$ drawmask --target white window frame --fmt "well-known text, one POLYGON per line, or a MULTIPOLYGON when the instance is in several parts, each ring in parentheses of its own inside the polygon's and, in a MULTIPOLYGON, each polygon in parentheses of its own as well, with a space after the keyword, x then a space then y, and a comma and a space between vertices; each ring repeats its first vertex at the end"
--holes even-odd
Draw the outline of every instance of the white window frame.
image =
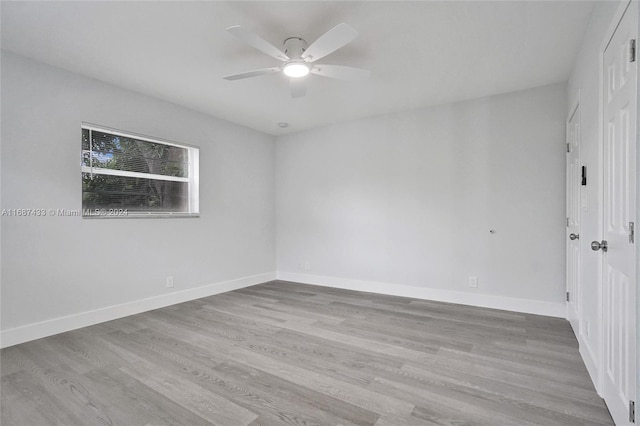
MULTIPOLYGON (((94 124, 82 122, 81 130, 89 130, 89 139, 91 147, 93 131, 102 132, 128 138, 186 149, 188 154, 188 177, 180 177, 110 169, 81 165, 81 173, 96 174, 171 181, 184 182, 188 183, 188 212, 150 212, 138 211, 125 214, 109 214, 108 207, 106 212, 87 209, 82 208, 82 218, 140 218, 199 217, 199 146, 185 144, 163 139, 120 130, 94 124)), ((81 150, 82 155, 93 150, 81 150)), ((94 158, 90 155, 90 164, 94 158)))

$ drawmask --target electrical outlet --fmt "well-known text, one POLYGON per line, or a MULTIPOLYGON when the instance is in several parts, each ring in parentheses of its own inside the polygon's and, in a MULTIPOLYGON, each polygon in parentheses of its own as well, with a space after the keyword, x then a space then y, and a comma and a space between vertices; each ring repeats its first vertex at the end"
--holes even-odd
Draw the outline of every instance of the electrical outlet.
POLYGON ((310 270, 311 268, 311 263, 309 261, 305 261, 304 264, 304 269, 306 270, 310 270))
POLYGON ((174 280, 173 276, 167 276, 166 279, 166 287, 169 288, 173 288, 174 286, 174 280))
POLYGON ((477 288, 478 286, 478 277, 474 276, 470 276, 469 279, 469 287, 472 288, 477 288))

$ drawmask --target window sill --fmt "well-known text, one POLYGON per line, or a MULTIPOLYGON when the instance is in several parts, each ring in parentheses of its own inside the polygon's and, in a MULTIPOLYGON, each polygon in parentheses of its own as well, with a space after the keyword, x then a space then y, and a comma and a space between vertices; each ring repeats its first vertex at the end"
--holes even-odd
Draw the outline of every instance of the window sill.
POLYGON ((140 213, 118 214, 110 214, 106 213, 104 214, 99 214, 83 215, 82 218, 85 219, 155 219, 178 218, 198 218, 200 217, 199 213, 140 213))

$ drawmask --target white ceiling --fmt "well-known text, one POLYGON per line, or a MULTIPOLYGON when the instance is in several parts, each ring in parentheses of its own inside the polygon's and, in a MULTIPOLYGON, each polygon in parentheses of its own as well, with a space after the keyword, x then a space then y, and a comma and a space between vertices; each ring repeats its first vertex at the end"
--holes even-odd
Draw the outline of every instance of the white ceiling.
POLYGON ((59 67, 172 102, 271 134, 282 134, 354 119, 518 90, 567 80, 593 6, 592 2, 559 1, 447 2, 414 1, 222 2, 13 2, 1 1, 2 48, 59 67), (339 22, 345 22, 360 32, 355 41, 319 62, 363 67, 372 71, 371 79, 351 83, 310 75, 306 98, 291 99, 284 75, 276 74, 236 81, 222 80, 224 75, 279 65, 279 61, 243 44, 225 31, 227 26, 240 25, 260 35, 278 47, 288 36, 300 36, 310 43, 339 22), (290 122, 290 128, 279 129, 277 122, 290 122))

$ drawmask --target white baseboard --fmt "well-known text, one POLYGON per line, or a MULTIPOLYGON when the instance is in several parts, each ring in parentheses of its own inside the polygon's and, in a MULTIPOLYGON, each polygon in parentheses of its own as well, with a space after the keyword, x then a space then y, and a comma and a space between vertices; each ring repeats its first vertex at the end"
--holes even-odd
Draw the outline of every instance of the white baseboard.
POLYGON ((288 272, 269 272, 157 296, 57 318, 0 331, 0 347, 3 348, 68 331, 176 304, 266 282, 277 279, 344 289, 438 301, 556 317, 565 318, 565 303, 557 303, 489 295, 378 282, 357 280, 288 272))
POLYGON ((504 310, 522 313, 535 314, 554 317, 565 318, 565 304, 492 295, 412 286, 371 281, 366 281, 298 273, 278 271, 277 278, 281 280, 359 291, 445 302, 504 310))
POLYGON ((602 391, 602 387, 600 385, 600 377, 599 373, 598 368, 597 358, 590 344, 580 336, 576 336, 579 344, 579 352, 588 372, 590 377, 599 396, 603 397, 602 391))
POLYGON ((148 298, 70 315, 1 331, 0 336, 0 347, 7 347, 33 340, 119 318, 192 300, 238 289, 270 281, 276 278, 275 271, 261 274, 240 278, 148 298))

